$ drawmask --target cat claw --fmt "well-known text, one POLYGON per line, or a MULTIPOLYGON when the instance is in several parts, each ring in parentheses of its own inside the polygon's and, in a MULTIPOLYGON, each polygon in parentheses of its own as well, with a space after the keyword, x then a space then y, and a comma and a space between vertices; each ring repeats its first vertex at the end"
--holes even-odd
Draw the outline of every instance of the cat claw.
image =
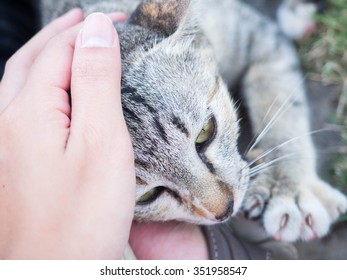
POLYGON ((319 236, 319 235, 315 229, 314 225, 314 221, 312 216, 313 215, 309 214, 305 217, 304 222, 305 220, 305 225, 307 228, 308 229, 306 235, 307 235, 307 239, 311 241, 318 238, 319 236))
POLYGON ((295 203, 294 199, 278 196, 280 197, 275 197, 270 200, 268 205, 264 212, 263 217, 263 225, 266 232, 276 240, 280 240, 290 242, 297 240, 300 235, 301 214, 295 203))
POLYGON ((289 215, 288 214, 284 214, 282 217, 281 221, 280 222, 279 231, 273 236, 273 240, 274 239, 278 241, 280 241, 282 239, 281 236, 281 231, 287 226, 289 218, 289 215))
POLYGON ((267 188, 257 187, 253 188, 251 187, 248 192, 245 199, 244 200, 242 208, 246 217, 249 219, 256 219, 262 216, 263 213, 266 207, 266 204, 269 198, 270 193, 268 189, 267 188))
POLYGON ((283 214, 280 224, 280 229, 282 229, 286 226, 288 222, 289 216, 290 215, 286 214, 284 216, 283 214))
POLYGON ((250 200, 244 203, 244 211, 246 218, 251 219, 255 219, 260 217, 263 211, 264 207, 264 203, 261 197, 252 197, 250 200))
POLYGON ((305 221, 306 225, 308 225, 311 229, 313 226, 313 222, 312 215, 310 214, 306 216, 305 221))

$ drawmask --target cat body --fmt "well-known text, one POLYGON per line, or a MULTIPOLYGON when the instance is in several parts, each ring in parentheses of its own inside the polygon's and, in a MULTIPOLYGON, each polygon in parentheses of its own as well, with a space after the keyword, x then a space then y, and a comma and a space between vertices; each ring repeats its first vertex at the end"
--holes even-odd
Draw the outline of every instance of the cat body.
POLYGON ((130 16, 128 22, 115 24, 120 38, 122 58, 122 99, 123 111, 134 146, 137 182, 135 218, 141 221, 153 220, 162 221, 175 219, 201 224, 212 224, 225 221, 242 208, 251 218, 262 216, 264 228, 273 237, 284 240, 309 239, 322 236, 328 232, 330 224, 347 208, 346 197, 318 178, 315 169, 315 152, 309 133, 309 115, 302 75, 295 50, 273 22, 237 0, 203 1, 175 0, 119 1, 61 1, 41 0, 44 24, 75 6, 83 7, 86 13, 124 11, 130 16), (261 160, 275 164, 254 176, 258 167, 254 168, 242 158, 238 149, 239 123, 236 106, 227 88, 240 84, 242 96, 248 110, 254 133, 260 135, 251 151, 264 151, 261 160))

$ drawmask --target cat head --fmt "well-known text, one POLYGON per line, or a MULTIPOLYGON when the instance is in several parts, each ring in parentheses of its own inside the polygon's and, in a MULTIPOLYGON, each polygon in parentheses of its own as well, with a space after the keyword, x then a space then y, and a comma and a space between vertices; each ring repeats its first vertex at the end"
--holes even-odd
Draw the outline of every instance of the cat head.
POLYGON ((199 14, 194 1, 182 0, 149 0, 141 3, 126 23, 116 25, 119 33, 123 57, 122 100, 124 115, 132 138, 135 154, 135 163, 137 179, 135 217, 139 220, 154 220, 161 221, 174 219, 197 223, 208 224, 224 221, 239 209, 248 184, 248 168, 240 156, 237 147, 239 128, 236 110, 229 93, 218 72, 213 55, 206 39, 199 28, 198 19, 199 14))

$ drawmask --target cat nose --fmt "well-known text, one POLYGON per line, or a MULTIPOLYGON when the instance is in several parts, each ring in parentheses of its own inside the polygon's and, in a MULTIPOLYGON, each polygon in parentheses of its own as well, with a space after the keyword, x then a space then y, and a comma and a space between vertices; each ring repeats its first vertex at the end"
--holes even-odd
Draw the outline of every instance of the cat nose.
POLYGON ((232 214, 233 212, 234 202, 232 199, 228 202, 226 210, 221 214, 217 215, 215 215, 215 218, 219 221, 224 221, 228 219, 232 214))

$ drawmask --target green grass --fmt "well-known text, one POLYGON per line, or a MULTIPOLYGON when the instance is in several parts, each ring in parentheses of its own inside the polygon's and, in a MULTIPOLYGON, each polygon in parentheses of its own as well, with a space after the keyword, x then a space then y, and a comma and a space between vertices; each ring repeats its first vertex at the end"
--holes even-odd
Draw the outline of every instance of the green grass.
MULTIPOLYGON (((339 99, 335 114, 333 118, 336 123, 342 127, 342 136, 345 141, 347 146, 347 0, 327 0, 328 6, 324 13, 316 16, 316 21, 318 24, 318 30, 311 38, 304 40, 299 44, 299 51, 303 66, 309 78, 323 82, 325 84, 337 84, 341 90, 339 99)), ((330 167, 332 176, 328 179, 338 187, 347 192, 347 150, 344 154, 340 154, 330 167)), ((347 221, 347 214, 342 219, 347 221)))
POLYGON ((322 14, 316 15, 315 17, 318 24, 318 29, 314 36, 304 42, 300 48, 300 52, 303 62, 304 67, 309 71, 311 79, 319 79, 327 83, 346 83, 347 71, 347 0, 328 0, 328 9, 322 14))

